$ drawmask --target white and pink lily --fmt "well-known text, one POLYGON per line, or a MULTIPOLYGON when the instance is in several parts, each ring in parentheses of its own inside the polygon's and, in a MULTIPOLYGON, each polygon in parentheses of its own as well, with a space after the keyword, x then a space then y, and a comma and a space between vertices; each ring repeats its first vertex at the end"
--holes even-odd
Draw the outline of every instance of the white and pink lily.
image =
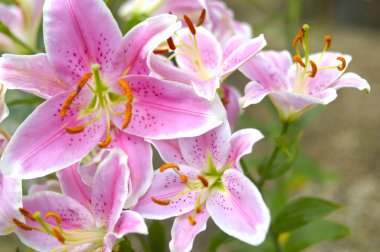
POLYGON ((16 37, 25 44, 28 48, 21 46, 14 41, 8 36, 0 32, 0 52, 15 53, 30 53, 29 49, 34 50, 36 49, 36 46, 38 31, 41 22, 42 10, 44 0, 14 0, 15 5, 7 5, 0 2, 0 22, 8 28, 12 33, 16 37))
POLYGON ((47 0, 45 3, 43 21, 46 53, 29 56, 4 55, 0 60, 0 83, 11 89, 18 89, 35 94, 48 100, 34 111, 17 130, 2 158, 0 164, 2 171, 10 176, 25 179, 39 177, 69 166, 81 160, 99 143, 99 147, 106 147, 112 142, 111 129, 113 125, 129 134, 154 139, 166 139, 199 135, 221 124, 226 116, 221 101, 208 102, 198 97, 189 86, 178 82, 159 80, 153 77, 141 76, 150 73, 145 61, 149 53, 181 26, 173 15, 165 14, 148 19, 135 27, 123 38, 118 26, 111 13, 102 0, 47 0))
POLYGON ((241 130, 231 135, 228 123, 224 124, 198 137, 190 138, 183 138, 176 140, 152 141, 166 164, 156 171, 152 185, 148 191, 133 209, 149 219, 164 219, 177 216, 172 229, 172 239, 170 243, 170 251, 190 251, 195 237, 200 232, 205 230, 207 221, 210 216, 219 228, 231 236, 253 245, 257 245, 264 241, 270 222, 270 216, 269 211, 259 191, 255 186, 243 173, 240 167, 239 161, 242 156, 251 152, 253 144, 263 137, 259 131, 252 129, 241 130))
POLYGON ((23 198, 23 207, 20 211, 24 215, 26 223, 17 219, 13 220, 18 227, 16 233, 24 244, 38 251, 94 251, 100 249, 104 251, 111 251, 114 244, 127 233, 136 233, 147 234, 147 228, 142 217, 136 212, 129 210, 123 210, 124 205, 128 198, 130 183, 130 170, 128 166, 128 156, 121 150, 115 148, 100 162, 92 181, 92 186, 85 185, 78 172, 78 166, 73 166, 58 173, 62 189, 64 194, 48 191, 38 192, 23 198))
POLYGON ((326 36, 326 43, 323 52, 309 55, 307 41, 308 25, 296 37, 294 44, 296 48, 300 41, 305 49, 305 58, 302 59, 299 52, 293 58, 296 63, 292 64, 292 58, 288 51, 268 51, 260 53, 240 68, 241 72, 252 80, 245 88, 245 95, 240 102, 243 108, 250 105, 259 103, 264 97, 268 95, 277 108, 283 120, 291 120, 296 118, 306 110, 318 104, 326 105, 336 99, 338 89, 346 87, 352 87, 369 92, 370 87, 366 80, 354 73, 347 73, 343 74, 351 60, 351 56, 333 52, 327 52, 331 42, 331 37, 326 36))

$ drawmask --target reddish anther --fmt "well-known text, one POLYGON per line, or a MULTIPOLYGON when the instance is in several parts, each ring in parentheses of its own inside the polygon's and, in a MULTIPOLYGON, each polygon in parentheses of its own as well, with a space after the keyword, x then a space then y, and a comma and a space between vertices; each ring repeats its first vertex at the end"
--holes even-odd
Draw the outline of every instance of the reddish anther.
POLYGON ((190 224, 194 226, 195 224, 196 226, 196 222, 193 216, 189 215, 188 218, 190 224))
POLYGON ((167 40, 167 43, 170 49, 174 51, 175 49, 176 51, 176 47, 172 38, 173 37, 169 37, 167 40))
POLYGON ((167 49, 157 49, 152 52, 155 54, 165 54, 169 52, 169 50, 167 49))
POLYGON ((294 55, 293 57, 293 61, 297 63, 301 66, 305 68, 306 67, 305 63, 304 63, 299 55, 294 55))
POLYGON ((61 108, 60 113, 61 118, 65 117, 66 114, 73 101, 78 94, 78 93, 79 92, 75 91, 71 93, 70 94, 66 99, 63 104, 61 108))
POLYGON ((61 232, 55 227, 54 228, 53 226, 51 231, 55 234, 54 235, 61 244, 64 244, 65 243, 65 239, 61 232))
POLYGON ((179 171, 180 169, 178 165, 173 163, 168 163, 161 165, 162 166, 158 169, 160 169, 160 172, 162 172, 166 170, 171 168, 175 169, 179 171))
POLYGON ((79 125, 81 126, 72 127, 68 127, 65 129, 67 133, 71 134, 75 134, 80 133, 84 131, 85 127, 84 125, 79 125))
POLYGON ((202 25, 204 23, 206 15, 206 9, 203 9, 199 18, 196 25, 198 27, 202 25))
POLYGON ((312 69, 311 70, 310 75, 309 73, 309 77, 313 77, 312 78, 316 76, 318 68, 317 70, 317 66, 315 62, 311 60, 310 59, 310 64, 312 69))
POLYGON ((154 198, 156 197, 151 197, 151 200, 155 203, 161 205, 168 205, 170 204, 170 200, 161 200, 154 198))
POLYGON ((337 60, 342 61, 340 62, 343 63, 336 68, 340 71, 343 71, 346 67, 346 61, 344 57, 337 57, 337 60))
POLYGON ((328 50, 331 46, 332 41, 332 37, 330 35, 326 35, 324 38, 325 42, 325 50, 328 50))
POLYGON ((105 148, 111 143, 112 137, 109 135, 108 135, 103 142, 102 142, 97 145, 101 148, 105 148))
POLYGON ((209 184, 207 179, 204 177, 200 175, 196 177, 200 180, 204 187, 208 187, 209 184))
POLYGON ((184 15, 184 19, 190 31, 193 35, 196 35, 196 30, 194 25, 191 19, 186 15, 184 15))
POLYGON ((29 231, 33 230, 33 228, 19 221, 18 219, 14 218, 13 219, 13 223, 20 228, 24 230, 29 231))

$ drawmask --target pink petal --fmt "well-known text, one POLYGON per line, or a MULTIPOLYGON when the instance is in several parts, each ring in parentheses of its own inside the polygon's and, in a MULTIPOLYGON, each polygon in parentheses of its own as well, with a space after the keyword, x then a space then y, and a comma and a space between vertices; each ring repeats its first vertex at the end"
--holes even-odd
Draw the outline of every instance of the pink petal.
POLYGON ((148 229, 142 216, 136 212, 129 210, 124 210, 121 215, 115 227, 114 232, 117 236, 119 238, 120 238, 129 233, 149 234, 148 233, 148 229))
POLYGON ((148 68, 146 64, 146 60, 150 52, 154 50, 160 43, 164 41, 171 36, 174 32, 180 28, 181 24, 177 20, 176 16, 168 14, 164 14, 149 18, 137 25, 127 33, 124 39, 125 54, 126 60, 126 65, 129 69, 128 74, 148 74, 149 72, 148 68))
POLYGON ((15 228, 15 226, 12 220, 14 218, 18 219, 23 220, 23 218, 18 210, 22 205, 22 184, 21 180, 12 179, 7 177, 0 172, 0 202, 1 200, 0 209, 0 235, 5 235, 9 234, 13 232, 15 228))
POLYGON ((238 117, 241 112, 240 103, 239 105, 239 100, 241 96, 238 90, 235 88, 229 85, 225 84, 226 85, 222 85, 222 88, 224 96, 224 106, 226 110, 227 114, 227 118, 230 125, 231 129, 234 129, 238 117))
POLYGON ((286 76, 287 72, 291 66, 292 66, 293 62, 291 54, 287 51, 286 50, 280 51, 266 50, 268 51, 263 51, 261 54, 269 61, 286 76))
POLYGON ((130 177, 131 187, 128 194, 128 198, 124 206, 125 208, 129 208, 136 204, 138 200, 148 189, 153 179, 153 163, 152 165, 153 154, 150 145, 141 138, 134 136, 130 135, 119 130, 116 130, 115 137, 110 147, 116 147, 122 149, 128 157, 128 165, 130 172, 130 177))
POLYGON ((178 165, 182 164, 186 164, 186 162, 182 155, 178 141, 178 139, 171 139, 169 140, 149 140, 150 143, 152 143, 158 152, 163 161, 167 163, 174 163, 178 165))
POLYGON ((366 80, 362 78, 358 75, 354 73, 345 73, 345 74, 341 76, 338 80, 331 85, 329 86, 336 89, 338 89, 347 87, 351 87, 356 88, 360 90, 366 90, 369 92, 370 90, 370 86, 366 80))
POLYGON ((250 59, 261 50, 266 46, 266 41, 264 37, 264 35, 260 35, 254 39, 250 39, 236 47, 234 51, 229 54, 228 57, 224 58, 222 67, 223 71, 222 76, 224 78, 240 67, 242 65, 250 59))
POLYGON ((260 193, 253 183, 240 172, 233 169, 229 169, 224 174, 222 178, 226 191, 218 190, 214 190, 207 202, 206 206, 210 215, 218 227, 226 233, 251 245, 258 245, 264 241, 270 222, 270 217, 269 210, 264 202, 260 193))
POLYGON ((45 2, 43 19, 44 39, 47 54, 50 61, 57 72, 68 86, 74 86, 80 77, 91 71, 91 64, 97 64, 101 65, 101 71, 109 75, 114 72, 120 75, 123 70, 122 59, 122 35, 117 24, 110 11, 102 0, 83 0, 79 1, 67 0, 51 0, 45 2))
MULTIPOLYGON (((280 70, 273 62, 272 58, 267 59, 264 54, 258 54, 238 69, 251 80, 255 81, 263 87, 263 89, 275 91, 284 91, 289 89, 290 85, 287 80, 285 75, 280 67, 280 70)), ((281 58, 283 53, 279 52, 281 58)))
POLYGON ((191 34, 187 28, 184 28, 177 32, 178 39, 175 39, 176 43, 180 44, 185 43, 191 47, 199 52, 199 56, 191 51, 186 47, 178 47, 175 52, 180 54, 176 56, 176 61, 179 67, 184 70, 191 72, 196 73, 201 80, 206 80, 216 75, 219 75, 222 62, 222 49, 220 44, 210 31, 207 30, 202 27, 197 27, 196 32, 196 40, 198 45, 198 49, 193 45, 192 40, 193 39, 191 34), (204 73, 199 71, 194 65, 193 60, 199 60, 194 57, 200 57, 202 61, 197 63, 201 65, 200 67, 206 72, 204 73), (189 54, 190 58, 181 54, 189 54))
POLYGON ((230 148, 229 140, 230 142, 231 133, 230 126, 226 120, 223 124, 213 129, 202 135, 197 137, 187 138, 182 138, 178 140, 182 155, 186 161, 187 164, 198 169, 203 170, 209 167, 209 162, 211 158, 214 165, 218 168, 223 168, 226 162, 230 148))
POLYGON ((230 143, 231 144, 230 153, 228 156, 227 164, 231 164, 235 165, 240 169, 241 169, 240 164, 240 160, 243 156, 251 153, 252 151, 253 145, 260 140, 264 138, 263 134, 259 131, 255 129, 243 129, 234 133, 231 138, 230 143))
POLYGON ((114 228, 119 218, 128 195, 129 169, 127 165, 127 155, 119 149, 113 149, 109 155, 100 163, 94 178, 92 192, 92 198, 91 202, 93 206, 93 211, 98 227, 102 226, 106 227, 107 231, 112 231, 114 228))
MULTIPOLYGON (((9 110, 5 103, 5 99, 6 88, 0 84, 0 124, 9 114, 9 110)), ((1 139, 0 142, 0 148, 2 148, 1 140, 5 140, 6 139, 1 139)))
POLYGON ((171 232, 172 239, 169 244, 170 251, 181 252, 187 252, 191 251, 195 237, 198 234, 206 229, 207 221, 209 219, 209 215, 205 209, 200 213, 195 216, 196 225, 191 225, 188 218, 189 215, 194 215, 194 212, 192 211, 186 214, 181 215, 175 219, 171 232))
POLYGON ((192 81, 192 85, 194 89, 194 90, 198 96, 206 99, 213 102, 216 92, 220 85, 220 81, 219 76, 216 75, 210 79, 203 81, 192 81))
POLYGON ((60 182, 61 187, 64 194, 74 199, 88 209, 91 209, 91 188, 83 182, 78 170, 79 168, 79 163, 70 166, 57 172, 57 176, 60 182))
MULTIPOLYGON (((197 96, 192 89, 192 88, 184 84, 173 82, 160 80, 146 76, 131 75, 124 78, 130 83, 135 100, 132 106, 133 109, 131 122, 125 130, 129 134, 152 139, 169 139, 181 137, 189 137, 201 134, 221 124, 225 117, 225 111, 219 99, 215 99, 212 103, 206 100, 197 96)), ((114 123, 120 128, 122 123, 123 118, 119 116, 113 118, 114 123)), ((122 107, 124 109, 124 103, 122 107)))
POLYGON ((64 92, 68 90, 68 86, 59 79, 45 54, 29 55, 13 55, 5 54, 0 59, 0 82, 9 89, 19 89, 26 92, 32 93, 43 98, 48 99, 56 95, 64 92))
POLYGON ((267 88, 262 86, 262 85, 255 81, 251 81, 246 85, 245 90, 245 94, 243 98, 241 100, 241 104, 242 108, 245 108, 249 106, 249 105, 256 104, 262 101, 267 95, 271 93, 271 91, 267 88))
POLYGON ((60 193, 62 193, 61 187, 59 182, 55 179, 49 179, 49 180, 41 184, 32 184, 29 189, 27 195, 30 195, 35 194, 39 192, 46 191, 50 191, 60 193))
MULTIPOLYGON (((72 134, 66 133, 65 128, 80 125, 92 119, 92 115, 87 118, 79 120, 77 118, 79 109, 72 105, 65 118, 62 119, 59 114, 63 102, 68 97, 69 93, 64 93, 47 101, 38 107, 20 126, 12 138, 4 153, 0 162, 0 166, 3 172, 14 178, 27 179, 40 177, 64 168, 78 162, 92 150, 100 140, 104 133, 104 130, 98 130, 105 128, 103 119, 86 127, 83 132, 76 134, 72 134)), ((86 93, 84 91, 73 101, 83 104, 87 97, 86 93)))
MULTIPOLYGON (((160 205, 152 201, 151 197, 161 200, 167 200, 178 195, 186 190, 187 186, 181 181, 177 173, 170 169, 163 172, 156 170, 153 182, 147 193, 143 196, 132 210, 142 214, 144 218, 151 219, 164 219, 183 214, 193 209, 196 199, 199 195, 200 191, 192 191, 174 200, 173 199, 169 205, 160 205)), ((198 173, 197 169, 183 165, 180 165, 180 172, 185 175, 190 179, 196 179, 198 173)))

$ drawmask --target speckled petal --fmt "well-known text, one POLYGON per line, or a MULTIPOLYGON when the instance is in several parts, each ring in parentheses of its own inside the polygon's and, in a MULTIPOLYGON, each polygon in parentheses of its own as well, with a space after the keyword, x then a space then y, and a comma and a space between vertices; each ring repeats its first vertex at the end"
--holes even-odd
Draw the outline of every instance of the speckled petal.
POLYGON ((179 165, 180 164, 186 164, 186 162, 182 155, 178 141, 178 139, 171 139, 169 140, 149 140, 150 143, 152 143, 158 152, 163 161, 167 163, 174 163, 179 165))
POLYGON ((367 90, 369 93, 370 89, 370 86, 366 80, 362 78, 358 75, 354 73, 346 73, 342 76, 335 82, 331 85, 330 84, 330 88, 334 88, 337 89, 349 87, 356 88, 360 90, 367 90))

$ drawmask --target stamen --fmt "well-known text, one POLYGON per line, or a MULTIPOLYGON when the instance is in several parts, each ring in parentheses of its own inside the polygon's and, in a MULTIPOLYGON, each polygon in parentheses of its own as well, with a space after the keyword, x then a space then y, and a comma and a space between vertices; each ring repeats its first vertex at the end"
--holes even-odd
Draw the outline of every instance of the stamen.
POLYGON ((52 231, 54 235, 61 244, 64 244, 65 240, 64 236, 62 234, 57 228, 53 227, 52 226, 52 231))
POLYGON ((196 30, 194 25, 191 19, 186 15, 184 15, 184 19, 190 31, 193 35, 196 35, 196 30))
POLYGON ((189 215, 188 218, 190 224, 194 226, 195 224, 196 226, 196 221, 195 221, 193 216, 191 215, 189 215))
POLYGON ((24 230, 29 231, 33 230, 33 227, 31 227, 19 221, 18 219, 14 218, 12 219, 14 224, 20 228, 24 230))
POLYGON ((201 26, 204 22, 206 15, 206 9, 202 9, 201 15, 200 16, 198 20, 196 25, 197 27, 201 26))
POLYGON ((198 214, 201 213, 202 209, 202 208, 203 207, 199 206, 195 208, 195 212, 198 214))
POLYGON ((304 63, 299 55, 294 55, 293 57, 293 61, 297 63, 301 66, 305 68, 306 67, 305 63, 304 63))
POLYGON ((310 60, 310 64, 312 69, 311 70, 310 75, 309 73, 309 77, 313 77, 312 78, 316 76, 317 70, 318 70, 317 67, 316 63, 314 61, 310 60))
POLYGON ((173 37, 169 37, 167 40, 167 43, 170 49, 174 51, 175 49, 176 51, 176 47, 172 38, 173 37))
POLYGON ((169 50, 167 49, 157 49, 152 52, 155 54, 165 54, 169 52, 169 50))
POLYGON ((55 220, 58 226, 60 226, 62 222, 62 219, 60 215, 54 212, 48 212, 47 214, 46 212, 45 218, 48 219, 51 217, 53 217, 55 220))
POLYGON ((223 105, 228 105, 229 104, 229 100, 227 98, 224 97, 222 98, 221 99, 223 105))
POLYGON ((181 174, 180 177, 181 181, 186 184, 188 181, 188 179, 186 175, 181 174))
POLYGON ((325 42, 325 46, 324 51, 328 50, 331 46, 332 41, 332 37, 330 35, 326 35, 324 38, 325 42))
POLYGON ((71 93, 66 99, 63 104, 61 108, 60 113, 61 118, 65 117, 66 114, 75 97, 78 95, 78 92, 75 91, 71 93))
POLYGON ((129 124, 131 120, 132 116, 132 105, 129 101, 126 105, 126 109, 124 115, 124 120, 122 124, 122 129, 125 129, 129 124))
POLYGON ((85 128, 85 125, 82 125, 74 127, 69 127, 65 128, 66 132, 70 134, 75 134, 83 132, 85 128))
POLYGON ((165 163, 167 164, 163 164, 160 168, 160 172, 162 172, 166 170, 171 168, 175 169, 179 171, 180 170, 179 166, 173 163, 165 163))
POLYGON ((295 48, 296 47, 298 42, 302 43, 302 41, 305 31, 302 27, 299 32, 294 39, 292 45, 295 48))
POLYGON ((111 143, 112 137, 109 135, 108 134, 104 141, 98 144, 98 147, 103 148, 105 148, 111 143))
POLYGON ((122 79, 121 78, 118 82, 119 84, 122 88, 125 95, 126 96, 129 103, 133 102, 133 95, 132 90, 129 84, 126 80, 122 79))
POLYGON ((19 208, 19 211, 22 215, 31 220, 34 221, 36 220, 30 212, 24 208, 19 208))
POLYGON ((342 63, 341 65, 337 66, 337 68, 339 71, 343 71, 346 67, 346 61, 344 57, 337 57, 337 60, 341 61, 342 63))
POLYGON ((207 179, 204 177, 200 175, 197 176, 197 177, 202 183, 204 187, 208 187, 208 183, 209 184, 207 179))
POLYGON ((161 200, 154 198, 156 197, 151 197, 151 200, 155 203, 161 205, 168 205, 170 204, 170 200, 161 200))
POLYGON ((79 93, 80 91, 92 76, 93 75, 90 71, 90 73, 88 73, 81 77, 81 78, 77 85, 77 92, 79 93))

